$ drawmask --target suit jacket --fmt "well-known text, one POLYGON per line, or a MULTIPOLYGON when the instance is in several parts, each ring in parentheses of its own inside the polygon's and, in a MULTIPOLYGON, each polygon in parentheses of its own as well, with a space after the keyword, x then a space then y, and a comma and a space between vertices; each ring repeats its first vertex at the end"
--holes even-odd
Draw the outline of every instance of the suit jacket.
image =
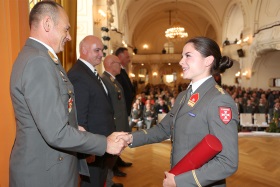
MULTIPOLYGON (((97 77, 88 66, 81 61, 77 59, 77 63, 69 70, 68 75, 74 87, 76 100, 78 124, 84 127, 88 131, 97 134, 108 136, 115 131, 114 118, 114 113, 112 105, 109 97, 105 91, 103 86, 100 81, 97 77)), ((113 165, 114 160, 112 155, 106 154, 101 157, 96 156, 93 163, 88 164, 90 173, 90 180, 82 178, 81 186, 87 186, 91 185, 96 186, 103 186, 106 178, 107 174, 106 170, 113 165)))
POLYGON ((133 100, 135 99, 135 95, 136 95, 134 87, 131 82, 125 70, 123 69, 122 68, 120 74, 116 76, 117 81, 119 82, 125 91, 124 93, 126 104, 127 111, 127 115, 129 116, 131 111, 133 100))
POLYGON ((88 131, 94 133, 103 135, 108 136, 115 131, 114 120, 114 113, 109 96, 106 93, 101 83, 90 69, 81 61, 77 59, 77 63, 69 70, 68 74, 69 78, 72 83, 74 87, 76 100, 78 121, 78 124, 84 127, 88 131))
MULTIPOLYGON (((68 78, 60 62, 55 63, 45 46, 38 42, 32 39, 28 39, 25 45, 19 54, 13 66, 11 77, 10 88, 11 96, 16 118, 16 137, 10 159, 10 187, 50 187, 48 186, 58 187, 65 186, 76 187, 78 182, 78 160, 76 156, 76 152, 100 155, 104 155, 107 145, 105 136, 94 135, 90 133, 77 130, 76 114, 74 92, 73 87, 68 78)), ((84 174, 88 172, 85 160, 81 160, 81 163, 85 168, 80 172, 84 174)))
POLYGON ((173 139, 171 157, 171 167, 173 167, 193 148, 208 134, 213 134, 220 140, 223 146, 223 150, 211 160, 198 169, 175 176, 175 180, 178 187, 193 186, 199 186, 198 183, 202 186, 214 186, 225 187, 225 178, 232 174, 237 170, 238 162, 238 139, 237 126, 239 122, 237 108, 232 98, 215 82, 214 78, 210 78, 203 83, 193 94, 190 100, 183 102, 186 91, 181 92, 177 98, 174 106, 172 109, 160 123, 160 124, 144 132, 137 132, 133 133, 133 138, 132 147, 134 147, 149 143, 155 143, 167 139, 172 135, 173 139), (194 99, 193 96, 199 96, 199 99, 194 99))
POLYGON ((124 111, 127 111, 126 106, 126 104, 124 96, 124 92, 122 87, 117 80, 113 78, 110 74, 105 71, 104 71, 101 77, 108 91, 108 93, 110 97, 114 112, 114 120, 116 128, 116 131, 119 131, 130 132, 131 130, 128 123, 128 116, 126 112, 124 111))

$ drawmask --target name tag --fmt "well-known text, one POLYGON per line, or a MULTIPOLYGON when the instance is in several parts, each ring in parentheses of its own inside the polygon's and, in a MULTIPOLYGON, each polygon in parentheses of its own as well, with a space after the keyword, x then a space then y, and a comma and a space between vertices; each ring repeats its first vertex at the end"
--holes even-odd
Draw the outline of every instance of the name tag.
POLYGON ((188 113, 189 115, 193 117, 197 116, 196 115, 196 114, 189 112, 188 113))

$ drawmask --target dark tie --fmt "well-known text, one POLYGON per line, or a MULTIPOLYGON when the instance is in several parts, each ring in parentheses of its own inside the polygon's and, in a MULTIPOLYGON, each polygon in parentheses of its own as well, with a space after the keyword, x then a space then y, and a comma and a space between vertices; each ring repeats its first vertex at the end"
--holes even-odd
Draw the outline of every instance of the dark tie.
POLYGON ((104 84, 98 73, 96 69, 94 69, 94 73, 97 78, 104 89, 104 90, 106 93, 107 94, 108 94, 107 89, 104 84))
POLYGON ((97 71, 96 70, 95 68, 94 73, 95 75, 101 84, 102 84, 101 78, 100 77, 97 71))

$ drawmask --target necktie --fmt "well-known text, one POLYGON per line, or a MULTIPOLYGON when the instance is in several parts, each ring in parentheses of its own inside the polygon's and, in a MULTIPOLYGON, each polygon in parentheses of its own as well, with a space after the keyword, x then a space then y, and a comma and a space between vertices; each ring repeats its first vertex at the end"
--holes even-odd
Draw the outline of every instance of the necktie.
POLYGON ((95 75, 103 87, 105 92, 106 92, 107 95, 108 93, 108 92, 105 85, 104 84, 97 71, 96 70, 95 68, 94 73, 95 75))
POLYGON ((187 102, 192 94, 192 85, 188 85, 190 86, 187 88, 186 96, 186 100, 187 102))
POLYGON ((97 78, 102 85, 102 81, 97 71, 95 70, 94 69, 94 73, 97 78))

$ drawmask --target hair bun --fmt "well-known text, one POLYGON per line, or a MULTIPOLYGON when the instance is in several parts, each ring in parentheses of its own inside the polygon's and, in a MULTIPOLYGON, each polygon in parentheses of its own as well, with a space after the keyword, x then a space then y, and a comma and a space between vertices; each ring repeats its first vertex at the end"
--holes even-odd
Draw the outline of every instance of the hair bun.
POLYGON ((232 67, 233 63, 233 60, 231 59, 227 56, 222 56, 220 62, 220 67, 219 65, 220 73, 226 72, 225 71, 225 70, 231 67, 232 67))

